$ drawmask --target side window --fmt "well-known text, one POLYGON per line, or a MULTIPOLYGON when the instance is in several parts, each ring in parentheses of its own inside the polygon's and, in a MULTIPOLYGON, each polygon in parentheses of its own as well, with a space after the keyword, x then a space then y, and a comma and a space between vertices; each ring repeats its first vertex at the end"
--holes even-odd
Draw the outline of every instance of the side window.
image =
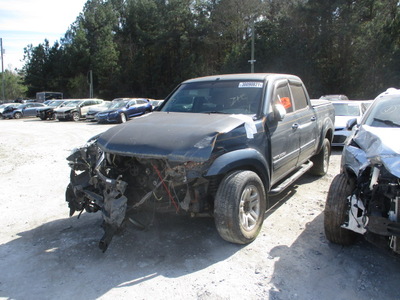
POLYGON ((282 104, 284 108, 285 108, 287 113, 290 113, 294 110, 290 92, 289 88, 287 84, 284 84, 280 85, 276 88, 274 93, 273 100, 275 104, 278 103, 282 104))
POLYGON ((291 84, 290 86, 292 91, 295 108, 297 110, 303 109, 303 108, 307 107, 308 103, 307 101, 307 97, 303 88, 302 85, 298 84, 291 84))

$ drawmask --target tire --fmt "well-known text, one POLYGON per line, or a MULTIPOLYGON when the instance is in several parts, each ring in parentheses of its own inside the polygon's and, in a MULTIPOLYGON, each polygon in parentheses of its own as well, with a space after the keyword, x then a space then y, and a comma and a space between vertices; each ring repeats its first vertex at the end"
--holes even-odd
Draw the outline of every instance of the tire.
POLYGON ((127 120, 127 118, 125 114, 123 113, 121 113, 120 116, 120 123, 125 123, 127 120))
POLYGON ((312 168, 311 168, 309 172, 313 175, 319 176, 323 176, 328 172, 331 149, 331 146, 329 141, 326 137, 323 142, 322 147, 319 153, 312 157, 311 160, 314 164, 312 168))
POLYGON ((79 112, 73 112, 72 115, 72 120, 76 122, 78 122, 80 120, 80 116, 79 112))
POLYGON ((352 192, 355 186, 355 181, 350 178, 344 173, 339 173, 333 180, 329 189, 324 212, 324 229, 326 238, 333 243, 343 245, 348 245, 352 244, 357 240, 358 234, 350 230, 342 228, 341 226, 348 218, 348 202, 347 198, 352 192))
POLYGON ((261 229, 264 219, 266 208, 266 195, 263 183, 257 174, 251 171, 237 171, 227 175, 220 184, 215 198, 214 209, 214 215, 216 227, 221 237, 225 240, 233 243, 242 244, 247 244, 255 240, 261 229))
POLYGON ((39 118, 42 120, 46 120, 46 117, 40 116, 39 118))
POLYGON ((14 115, 15 120, 16 119, 18 119, 22 118, 22 114, 20 112, 16 112, 14 115))

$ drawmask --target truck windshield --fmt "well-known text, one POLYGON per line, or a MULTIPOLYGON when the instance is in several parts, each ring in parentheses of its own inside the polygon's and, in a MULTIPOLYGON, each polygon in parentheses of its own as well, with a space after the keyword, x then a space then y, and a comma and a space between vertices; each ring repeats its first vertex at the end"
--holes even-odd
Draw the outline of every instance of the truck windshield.
POLYGON ((197 82, 182 84, 169 98, 161 110, 167 112, 212 113, 235 114, 243 114, 256 115, 260 107, 264 82, 262 81, 238 81, 219 81, 197 82))

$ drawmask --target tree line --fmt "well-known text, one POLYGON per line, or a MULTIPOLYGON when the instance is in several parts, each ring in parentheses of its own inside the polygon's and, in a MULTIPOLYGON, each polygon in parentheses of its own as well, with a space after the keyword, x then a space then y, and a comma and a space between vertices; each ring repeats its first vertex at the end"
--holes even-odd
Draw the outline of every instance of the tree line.
POLYGON ((165 98, 178 83, 186 79, 201 76, 228 73, 250 72, 250 65, 252 38, 254 45, 254 72, 272 72, 296 74, 304 80, 312 98, 325 94, 346 94, 353 99, 370 99, 390 87, 399 87, 400 71, 400 3, 393 0, 166 0, 88 0, 80 14, 61 39, 52 45, 46 40, 37 46, 29 45, 25 48, 23 74, 24 82, 28 88, 27 96, 34 97, 35 93, 43 90, 60 91, 68 98, 87 97, 89 93, 89 70, 93 75, 94 95, 99 98, 136 97, 165 98))

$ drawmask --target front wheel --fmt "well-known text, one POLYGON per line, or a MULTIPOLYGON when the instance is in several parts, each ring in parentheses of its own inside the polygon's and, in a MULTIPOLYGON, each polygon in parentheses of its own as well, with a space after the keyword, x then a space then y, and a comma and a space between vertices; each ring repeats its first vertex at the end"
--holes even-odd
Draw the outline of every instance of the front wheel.
POLYGON ((263 183, 257 174, 251 171, 237 171, 227 175, 220 184, 215 198, 214 209, 214 214, 216 227, 221 237, 225 240, 233 243, 242 244, 246 244, 254 241, 261 229, 264 219, 266 207, 266 195, 263 183))
POLYGON ((79 112, 73 112, 72 115, 73 122, 74 120, 76 122, 80 120, 80 116, 79 112))
POLYGON ((319 153, 310 159, 314 163, 313 167, 310 169, 310 173, 313 175, 321 176, 325 175, 328 171, 330 157, 331 149, 330 141, 326 138, 325 138, 323 142, 322 147, 319 153))
POLYGON ((14 118, 17 119, 18 119, 22 118, 22 114, 18 112, 14 114, 14 118))
POLYGON ((125 123, 127 120, 127 118, 125 114, 123 113, 121 113, 120 116, 120 121, 121 123, 125 123))
POLYGON ((342 245, 350 245, 356 241, 358 234, 350 230, 341 227, 348 219, 349 206, 347 198, 350 196, 354 189, 356 182, 343 173, 339 173, 333 180, 329 189, 324 212, 324 229, 326 237, 331 242, 342 245))

